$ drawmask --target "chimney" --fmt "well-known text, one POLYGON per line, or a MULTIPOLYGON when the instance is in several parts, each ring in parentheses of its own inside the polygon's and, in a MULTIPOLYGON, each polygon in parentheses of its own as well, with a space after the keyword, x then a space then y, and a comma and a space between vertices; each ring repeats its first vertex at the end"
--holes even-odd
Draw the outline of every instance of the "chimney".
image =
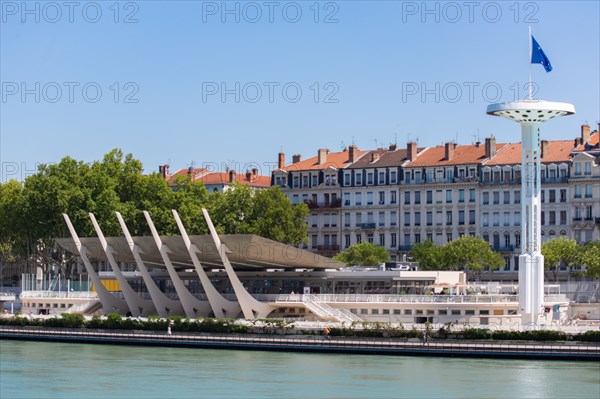
POLYGON ((169 173, 169 165, 167 164, 163 165, 160 165, 159 168, 159 174, 164 178, 162 179, 166 179, 169 173))
POLYGON ((349 161, 350 163, 354 163, 356 160, 358 151, 358 147, 355 145, 351 145, 349 148, 349 161))
POLYGON ((188 175, 192 175, 194 170, 193 166, 190 166, 188 169, 188 175))
POLYGON ((294 154, 292 160, 292 161, 294 164, 300 162, 301 160, 301 155, 299 154, 294 154))
POLYGON ((492 158, 496 153, 496 140, 494 136, 485 139, 485 157, 488 158, 492 158))
POLYGON ((229 173, 229 182, 231 183, 235 182, 235 178, 236 174, 235 170, 230 170, 229 173))
POLYGON ((542 140, 541 143, 541 157, 542 159, 546 157, 549 153, 549 144, 548 140, 542 140))
POLYGON ((252 176, 257 176, 258 174, 258 169, 256 168, 252 168, 251 173, 252 171, 252 176))
POLYGON ((246 174, 245 175, 246 181, 251 182, 252 180, 252 174, 251 172, 247 170, 246 174))
POLYGON ((396 151, 397 149, 397 145, 395 144, 390 144, 389 148, 387 149, 390 151, 396 151))
POLYGON ((318 165, 321 165, 326 163, 327 162, 327 158, 328 150, 326 149, 319 149, 318 152, 318 165))
POLYGON ((408 142, 407 147, 407 157, 409 161, 413 161, 416 159, 417 153, 417 146, 416 142, 408 142))
POLYGON ((285 154, 282 152, 281 151, 278 155, 278 167, 279 169, 283 169, 285 166, 285 154))
POLYGON ((380 154, 376 152, 373 152, 371 155, 371 162, 375 162, 380 159, 380 154))
POLYGON ((447 161, 451 160, 454 156, 454 154, 455 144, 451 142, 447 142, 449 143, 445 143, 445 160, 447 161))
POLYGON ((587 124, 585 124, 581 126, 581 138, 584 143, 588 141, 590 137, 590 126, 587 124))

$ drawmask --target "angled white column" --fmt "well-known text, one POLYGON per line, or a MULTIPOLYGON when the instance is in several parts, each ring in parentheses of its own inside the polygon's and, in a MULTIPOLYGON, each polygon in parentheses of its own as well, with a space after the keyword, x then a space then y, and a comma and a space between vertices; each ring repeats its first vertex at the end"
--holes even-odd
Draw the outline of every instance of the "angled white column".
POLYGON ((133 290, 121 271, 116 262, 113 255, 113 248, 109 246, 103 233, 95 217, 92 213, 88 213, 98 237, 103 250, 119 284, 124 296, 126 302, 132 315, 136 317, 143 315, 153 314, 155 311, 152 301, 144 300, 133 290))
POLYGON ((168 255, 169 249, 162 241, 148 212, 143 210, 144 215, 149 226, 156 245, 160 253, 169 275, 173 283, 186 315, 187 316, 193 318, 200 316, 207 316, 211 310, 210 304, 206 301, 201 301, 188 291, 172 264, 168 255))
POLYGON ((129 247, 134 257, 137 267, 141 274, 155 308, 160 317, 166 318, 171 314, 183 314, 183 309, 180 302, 169 298, 162 292, 153 279, 140 256, 140 248, 135 244, 126 224, 120 213, 116 212, 119 223, 124 234, 129 247))
POLYGON ((262 303, 251 296, 243 286, 237 275, 236 275, 226 254, 227 248, 221 241, 218 235, 210 217, 206 209, 203 208, 202 211, 210 231, 211 235, 216 246, 226 271, 244 315, 245 319, 266 318, 275 308, 275 307, 266 303, 262 303))
POLYGON ((67 225, 71 235, 75 243, 76 248, 84 264, 84 266, 89 276, 93 283, 105 313, 116 313, 114 312, 125 314, 128 308, 126 302, 112 295, 101 282, 101 280, 91 264, 87 255, 87 248, 83 246, 67 214, 62 214, 67 225))
POLYGON ((185 228, 176 210, 173 209, 172 212, 177 224, 191 259, 193 263, 214 314, 218 318, 228 317, 235 318, 241 310, 240 304, 228 300, 219 293, 209 279, 200 262, 197 255, 200 251, 196 245, 192 244, 185 228))

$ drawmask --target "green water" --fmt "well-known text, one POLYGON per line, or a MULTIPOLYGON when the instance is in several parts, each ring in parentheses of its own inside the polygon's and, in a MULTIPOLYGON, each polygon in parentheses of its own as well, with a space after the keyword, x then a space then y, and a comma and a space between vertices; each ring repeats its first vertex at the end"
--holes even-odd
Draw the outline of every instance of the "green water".
POLYGON ((578 362, 466 359, 358 355, 318 354, 123 346, 9 341, 0 341, 0 398, 184 398, 191 397, 214 398, 517 398, 600 398, 600 362, 578 362))

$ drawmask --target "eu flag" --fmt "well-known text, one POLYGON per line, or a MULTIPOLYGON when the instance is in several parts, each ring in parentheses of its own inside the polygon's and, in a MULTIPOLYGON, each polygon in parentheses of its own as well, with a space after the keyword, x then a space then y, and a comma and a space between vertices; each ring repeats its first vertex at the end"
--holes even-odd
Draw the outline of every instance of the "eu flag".
POLYGON ((546 71, 547 72, 551 72, 552 68, 550 61, 538 43, 533 36, 531 36, 532 40, 532 45, 531 64, 536 64, 537 63, 542 64, 546 71))

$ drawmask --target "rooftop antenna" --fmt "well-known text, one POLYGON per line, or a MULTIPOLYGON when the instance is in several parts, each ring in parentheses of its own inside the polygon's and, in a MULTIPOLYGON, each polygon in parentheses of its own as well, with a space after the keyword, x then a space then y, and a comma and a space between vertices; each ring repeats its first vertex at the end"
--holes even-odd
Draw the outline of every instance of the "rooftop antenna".
POLYGON ((375 142, 375 149, 379 148, 378 147, 378 141, 376 138, 372 140, 375 142))
POLYGON ((355 136, 352 136, 352 145, 355 145, 355 136))
POLYGON ((398 137, 397 133, 394 133, 394 144, 397 145, 397 135, 398 137))
POLYGON ((345 147, 346 149, 344 141, 342 139, 341 144, 341 148, 342 152, 344 149, 345 147))
POLYGON ((458 134, 459 134, 457 130, 456 132, 455 139, 455 143, 458 143, 458 134))
POLYGON ((482 141, 480 139, 480 132, 478 127, 477 132, 477 142, 478 142, 482 141))

